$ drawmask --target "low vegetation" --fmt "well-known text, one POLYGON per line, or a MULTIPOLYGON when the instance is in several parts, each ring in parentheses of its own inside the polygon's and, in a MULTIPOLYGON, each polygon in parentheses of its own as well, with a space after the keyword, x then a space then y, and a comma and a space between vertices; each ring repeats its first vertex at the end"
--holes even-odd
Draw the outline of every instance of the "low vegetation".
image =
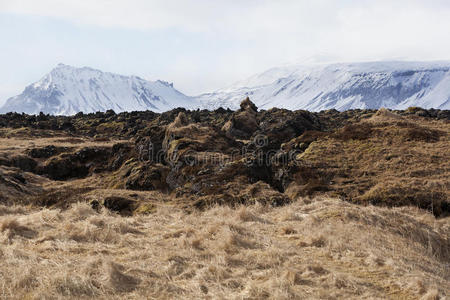
POLYGON ((150 214, 122 217, 102 208, 98 213, 85 203, 74 204, 66 210, 0 206, 0 234, 2 267, 0 271, 0 296, 9 299, 98 298, 102 299, 181 298, 231 298, 262 299, 323 298, 436 299, 444 297, 449 290, 450 235, 448 218, 437 220, 430 213, 414 208, 402 208, 390 209, 371 206, 363 207, 335 199, 315 198, 311 200, 301 199, 292 204, 277 208, 260 205, 244 206, 233 209, 226 206, 219 206, 189 214, 179 208, 161 203, 151 210, 150 214))

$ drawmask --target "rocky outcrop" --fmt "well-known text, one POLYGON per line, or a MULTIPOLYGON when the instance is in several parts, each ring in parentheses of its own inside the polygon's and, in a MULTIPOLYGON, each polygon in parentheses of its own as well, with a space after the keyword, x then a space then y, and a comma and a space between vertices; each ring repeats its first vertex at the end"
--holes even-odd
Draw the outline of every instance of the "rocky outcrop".
POLYGON ((225 123, 222 129, 226 134, 229 138, 244 139, 249 139, 259 128, 257 117, 257 108, 254 103, 252 103, 248 97, 240 104, 241 109, 233 114, 230 119, 230 120, 225 123))
POLYGON ((48 158, 70 150, 66 147, 57 147, 53 145, 48 145, 48 146, 37 148, 33 148, 27 151, 27 153, 30 157, 35 158, 48 158))
MULTIPOLYGON (((0 137, 16 138, 43 136, 54 138, 64 136, 60 144, 37 146, 18 152, 0 153, 0 166, 11 169, 16 175, 2 176, 3 183, 11 193, 27 187, 32 172, 47 180, 66 181, 85 178, 86 186, 97 184, 103 188, 134 193, 150 192, 156 193, 187 208, 204 208, 217 204, 238 205, 258 202, 271 205, 282 205, 299 197, 308 197, 324 193, 363 203, 382 203, 377 193, 389 195, 405 187, 384 191, 383 184, 369 193, 375 181, 383 177, 387 170, 403 170, 395 178, 413 173, 416 179, 435 174, 429 182, 434 182, 445 175, 445 161, 440 152, 430 156, 425 165, 417 160, 417 170, 412 171, 413 165, 403 168, 415 154, 391 153, 391 148, 400 149, 404 144, 410 148, 420 144, 429 152, 438 147, 444 148, 447 136, 448 111, 428 110, 413 108, 403 111, 354 110, 342 112, 331 110, 315 113, 301 110, 291 111, 283 109, 260 110, 246 97, 237 111, 221 109, 188 111, 181 108, 160 114, 148 112, 78 114, 73 117, 57 117, 45 115, 31 116, 14 114, 0 115, 0 137), (362 163, 358 158, 368 153, 378 158, 375 164, 368 155, 362 163), (427 169, 429 164, 438 164, 432 171, 427 169), (75 130, 60 130, 64 126, 75 130), (377 167, 383 163, 387 164, 383 169, 377 167), (96 180, 89 184, 90 176, 96 180), (397 161, 399 165, 388 165, 397 161), (111 143, 119 138, 121 142, 111 143)), ((435 202, 420 200, 427 192, 422 189, 415 191, 415 203, 443 214, 448 211, 445 190, 437 184, 434 191, 435 202)), ((47 195, 36 203, 53 205, 43 198, 53 197, 63 202, 68 193, 47 195)), ((115 210, 117 201, 112 201, 108 206, 115 210)), ((406 195, 399 203, 409 203, 406 195)), ((95 206, 104 205, 98 198, 95 206)))

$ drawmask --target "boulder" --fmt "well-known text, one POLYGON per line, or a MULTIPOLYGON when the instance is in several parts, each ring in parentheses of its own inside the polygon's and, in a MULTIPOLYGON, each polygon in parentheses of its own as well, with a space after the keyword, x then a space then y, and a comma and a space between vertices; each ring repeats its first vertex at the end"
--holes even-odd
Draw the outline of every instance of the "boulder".
POLYGON ((246 97, 240 104, 240 107, 242 111, 252 111, 257 112, 258 108, 257 107, 249 98, 250 97, 246 97))
POLYGON ((222 128, 222 132, 223 130, 229 138, 240 139, 249 139, 259 128, 257 117, 257 107, 248 97, 242 101, 240 105, 241 109, 233 114, 230 119, 226 122, 222 128))
POLYGON ((116 196, 109 196, 104 199, 103 204, 106 208, 114 212, 117 212, 123 215, 131 215, 134 210, 136 207, 136 201, 128 198, 116 196))

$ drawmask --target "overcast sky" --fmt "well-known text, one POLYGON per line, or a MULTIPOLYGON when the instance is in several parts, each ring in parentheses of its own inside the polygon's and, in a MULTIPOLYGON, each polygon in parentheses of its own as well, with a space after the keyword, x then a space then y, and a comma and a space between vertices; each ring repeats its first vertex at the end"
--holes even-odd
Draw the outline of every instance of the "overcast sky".
POLYGON ((450 0, 343 0, 190 0, 0 0, 0 105, 8 98, 21 92, 26 85, 38 80, 60 62, 76 66, 89 66, 103 70, 128 75, 134 74, 151 80, 160 79, 173 82, 175 87, 186 94, 193 95, 221 88, 271 67, 294 63, 388 60, 450 60, 450 0))

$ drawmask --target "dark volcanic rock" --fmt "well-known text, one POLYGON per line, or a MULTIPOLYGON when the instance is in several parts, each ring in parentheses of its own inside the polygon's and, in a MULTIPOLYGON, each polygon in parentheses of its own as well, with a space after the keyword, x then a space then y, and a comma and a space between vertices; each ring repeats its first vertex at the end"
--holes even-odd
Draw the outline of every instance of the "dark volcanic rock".
POLYGON ((33 159, 27 156, 19 155, 11 158, 11 165, 20 169, 27 172, 34 172, 36 168, 37 164, 37 162, 33 159))
POLYGON ((134 210, 136 205, 136 201, 127 198, 115 196, 105 197, 103 204, 105 207, 112 211, 117 212, 124 215, 131 215, 133 210, 134 210))
POLYGON ((68 151, 68 149, 64 147, 58 147, 51 145, 50 145, 43 147, 39 148, 35 148, 31 149, 28 151, 28 155, 33 158, 49 158, 58 154, 64 152, 68 151))
POLYGON ((81 178, 87 176, 89 173, 89 168, 85 165, 80 164, 72 159, 71 157, 65 157, 59 158, 52 159, 39 168, 38 173, 46 175, 51 179, 56 180, 66 180, 72 178, 81 178))
POLYGON ((112 156, 111 149, 99 147, 86 147, 74 153, 64 153, 58 156, 52 158, 46 161, 36 169, 38 174, 47 175, 50 179, 57 180, 66 180, 72 178, 82 178, 87 176, 91 172, 100 172, 108 169, 108 163, 112 156))

